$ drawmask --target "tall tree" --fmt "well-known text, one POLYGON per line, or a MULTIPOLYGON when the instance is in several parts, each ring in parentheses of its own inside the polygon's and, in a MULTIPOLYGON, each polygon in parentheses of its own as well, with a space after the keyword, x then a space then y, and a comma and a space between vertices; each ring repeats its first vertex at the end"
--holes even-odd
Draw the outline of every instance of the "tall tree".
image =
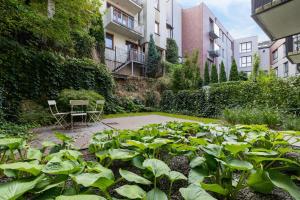
POLYGON ((217 68, 215 64, 212 65, 211 73, 211 77, 210 80, 211 78, 211 83, 218 83, 218 75, 217 68))
POLYGON ((204 83, 205 87, 207 85, 209 85, 210 81, 209 66, 208 61, 206 61, 205 64, 204 79, 204 83))
POLYGON ((166 56, 166 60, 169 62, 174 64, 178 63, 178 47, 175 40, 170 38, 168 38, 167 41, 166 56))
POLYGON ((92 21, 90 31, 90 35, 94 37, 95 39, 95 47, 100 58, 101 63, 105 64, 105 35, 104 31, 102 15, 98 14, 92 21))
POLYGON ((239 76, 237 66, 235 59, 233 59, 231 68, 230 73, 229 80, 232 81, 237 81, 239 80, 239 76))
POLYGON ((147 68, 146 72, 149 77, 155 77, 157 75, 159 67, 160 59, 160 57, 156 47, 155 42, 153 38, 153 37, 152 33, 150 36, 150 40, 148 44, 148 48, 147 63, 147 68))
POLYGON ((225 68, 223 61, 221 62, 220 77, 220 82, 222 83, 223 82, 227 82, 227 78, 225 68))
POLYGON ((259 70, 260 61, 260 57, 256 54, 254 56, 254 60, 252 74, 253 81, 256 81, 258 76, 259 70))

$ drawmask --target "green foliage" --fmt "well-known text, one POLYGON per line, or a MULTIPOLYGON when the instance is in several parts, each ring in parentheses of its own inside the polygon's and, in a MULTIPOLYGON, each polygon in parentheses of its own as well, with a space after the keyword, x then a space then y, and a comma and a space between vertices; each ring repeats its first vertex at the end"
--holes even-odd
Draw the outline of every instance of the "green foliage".
POLYGON ((240 71, 239 74, 239 80, 243 81, 247 81, 248 80, 248 76, 246 72, 242 71, 240 71))
POLYGON ((221 62, 220 77, 220 83, 225 82, 227 82, 227 78, 225 68, 223 61, 221 62))
POLYGON ((31 129, 35 127, 33 125, 25 124, 18 125, 18 124, 6 122, 0 121, 0 138, 9 137, 19 137, 26 138, 31 136, 30 128, 31 129))
POLYGON ((99 53, 101 63, 104 64, 105 64, 105 34, 103 24, 103 19, 101 15, 100 15, 96 17, 92 20, 92 25, 90 29, 90 35, 94 37, 96 41, 96 44, 95 44, 97 52, 99 53))
POLYGON ((173 74, 172 81, 173 89, 176 91, 181 90, 196 89, 201 88, 202 84, 202 82, 199 65, 198 61, 199 53, 198 51, 194 51, 191 55, 187 56, 181 68, 176 68, 173 74))
POLYGON ((159 70, 160 56, 156 48, 155 42, 153 38, 153 37, 152 33, 150 36, 150 40, 148 45, 148 49, 147 64, 147 75, 150 77, 156 77, 156 74, 157 76, 159 70))
POLYGON ((170 38, 168 38, 167 41, 166 56, 166 60, 169 62, 174 64, 178 63, 178 47, 175 40, 170 38))
POLYGON ((159 106, 159 103, 161 99, 160 94, 159 92, 155 91, 146 91, 145 98, 145 105, 146 107, 150 107, 154 108, 159 106))
POLYGON ((212 66, 211 72, 211 76, 210 81, 212 83, 218 83, 219 81, 218 80, 218 76, 217 67, 214 63, 212 66))
POLYGON ((95 44, 94 38, 87 34, 88 33, 75 32, 71 35, 74 42, 75 57, 83 58, 81 57, 91 58, 91 52, 94 42, 95 44))
POLYGON ((207 60, 205 63, 204 81, 204 85, 209 85, 210 84, 210 80, 209 65, 207 60))
POLYGON ((229 81, 237 81, 239 80, 239 76, 237 66, 235 59, 233 59, 231 68, 230 72, 229 81))
POLYGON ((175 96, 172 90, 165 90, 162 94, 160 105, 160 108, 164 111, 172 111, 175 105, 174 104, 174 100, 175 96))
POLYGON ((255 54, 254 57, 253 68, 252 73, 252 77, 254 81, 256 81, 258 76, 260 64, 260 58, 258 54, 255 54))

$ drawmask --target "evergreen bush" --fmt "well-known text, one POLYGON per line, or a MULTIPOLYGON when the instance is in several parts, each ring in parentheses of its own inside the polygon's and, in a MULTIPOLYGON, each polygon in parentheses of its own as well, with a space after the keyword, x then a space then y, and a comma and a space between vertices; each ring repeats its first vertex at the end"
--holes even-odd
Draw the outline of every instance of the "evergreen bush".
POLYGON ((212 67, 211 71, 211 75, 210 82, 213 83, 218 83, 218 75, 217 68, 215 64, 213 64, 212 67))
POLYGON ((229 81, 237 81, 239 80, 239 76, 237 66, 235 59, 233 59, 231 68, 230 72, 229 81))
POLYGON ((205 86, 210 84, 210 80, 209 67, 208 61, 206 61, 205 64, 204 81, 204 84, 205 86))
POLYGON ((227 82, 227 78, 225 68, 223 61, 221 62, 220 77, 220 83, 225 82, 227 82))
POLYGON ((156 77, 158 73, 159 69, 160 57, 158 52, 156 48, 155 42, 154 41, 152 33, 150 36, 150 40, 148 44, 148 52, 147 61, 146 66, 147 64, 147 69, 146 71, 148 76, 151 77, 156 77))
POLYGON ((175 40, 170 38, 168 38, 167 41, 166 56, 166 60, 171 63, 175 64, 178 63, 178 57, 179 59, 178 52, 178 47, 175 40))

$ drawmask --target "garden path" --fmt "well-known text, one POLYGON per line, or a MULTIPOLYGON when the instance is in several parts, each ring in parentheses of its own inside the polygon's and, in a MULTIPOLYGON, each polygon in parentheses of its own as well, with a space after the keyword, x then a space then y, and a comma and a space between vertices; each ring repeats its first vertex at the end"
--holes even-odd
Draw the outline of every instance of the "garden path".
POLYGON ((113 129, 132 129, 132 130, 140 128, 146 125, 158 123, 163 123, 172 121, 185 122, 197 122, 195 121, 182 119, 164 116, 156 115, 148 115, 144 116, 135 116, 115 118, 105 119, 100 123, 89 124, 89 126, 75 125, 73 130, 67 129, 58 129, 55 127, 48 127, 38 128, 33 130, 35 136, 30 145, 37 147, 41 147, 42 142, 47 141, 51 141, 58 142, 54 135, 55 132, 60 132, 74 138, 75 142, 74 143, 75 147, 79 149, 84 149, 88 147, 90 140, 94 133, 105 130, 113 129))

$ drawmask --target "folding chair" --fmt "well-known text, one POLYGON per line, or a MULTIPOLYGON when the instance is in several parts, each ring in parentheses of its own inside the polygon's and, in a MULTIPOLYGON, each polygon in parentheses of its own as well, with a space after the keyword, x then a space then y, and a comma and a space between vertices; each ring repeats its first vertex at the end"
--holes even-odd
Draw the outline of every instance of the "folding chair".
POLYGON ((89 117, 89 122, 95 122, 93 123, 101 121, 101 115, 102 115, 105 102, 105 100, 98 100, 95 102, 95 106, 94 110, 90 111, 87 112, 89 117))
POLYGON ((82 118, 82 122, 85 122, 87 126, 87 112, 86 112, 89 101, 87 100, 70 100, 71 110, 71 127, 73 130, 73 118, 76 117, 80 117, 82 118), (80 109, 82 110, 78 110, 78 108, 80 109))
POLYGON ((48 100, 48 103, 50 111, 52 115, 56 120, 55 126, 59 125, 60 126, 64 128, 66 127, 63 125, 68 123, 66 122, 65 119, 69 114, 68 112, 62 112, 64 113, 59 112, 57 108, 56 101, 54 100, 48 100))

